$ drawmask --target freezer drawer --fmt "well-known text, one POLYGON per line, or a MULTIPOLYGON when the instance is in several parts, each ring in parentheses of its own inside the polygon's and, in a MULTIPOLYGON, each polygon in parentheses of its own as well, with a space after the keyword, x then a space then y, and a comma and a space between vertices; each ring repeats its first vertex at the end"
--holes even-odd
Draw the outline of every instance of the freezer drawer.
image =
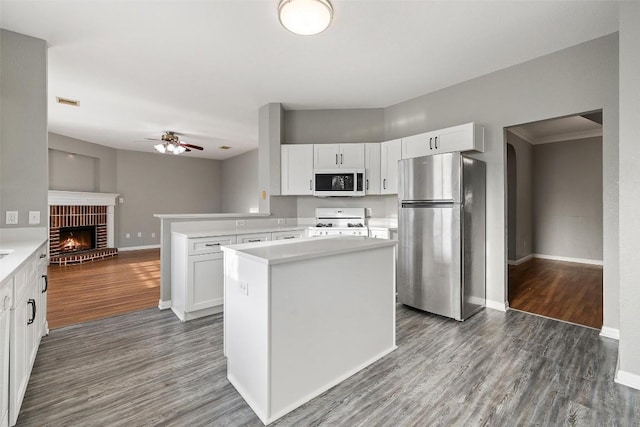
POLYGON ((461 204, 424 204, 402 205, 399 211, 399 241, 397 286, 398 290, 398 301, 409 306, 462 321, 462 288, 461 213, 461 204))

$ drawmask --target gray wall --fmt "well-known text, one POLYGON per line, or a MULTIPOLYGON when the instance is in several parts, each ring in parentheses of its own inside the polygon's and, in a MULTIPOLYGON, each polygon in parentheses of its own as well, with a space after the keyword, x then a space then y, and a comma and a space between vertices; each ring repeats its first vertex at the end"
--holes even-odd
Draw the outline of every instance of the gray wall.
POLYGON ((222 207, 222 161, 183 156, 175 156, 115 149, 56 134, 49 133, 50 150, 53 154, 50 159, 52 189, 67 191, 90 191, 118 193, 125 203, 117 203, 115 210, 115 245, 120 248, 154 245, 160 244, 160 219, 153 218, 153 214, 168 213, 209 213, 220 212, 222 207), (80 157, 86 163, 83 169, 74 173, 68 171, 76 166, 80 157), (88 189, 89 185, 77 180, 88 180, 96 183, 95 190, 88 189), (88 165, 92 161, 97 169, 93 173, 88 165), (129 239, 125 237, 126 233, 130 234, 129 239))
POLYGON ((397 195, 383 195, 381 196, 349 197, 339 197, 321 198, 309 196, 297 196, 297 212, 299 217, 304 218, 311 218, 315 217, 315 207, 358 207, 371 208, 372 212, 371 217, 383 218, 388 217, 397 217, 397 195))
POLYGON ((591 138, 543 144, 533 146, 533 185, 534 253, 553 256, 566 257, 598 261, 602 260, 603 195, 602 178, 602 137, 591 138))
POLYGON ((515 206, 516 216, 515 239, 515 258, 508 257, 510 259, 517 260, 532 254, 534 237, 533 232, 532 182, 533 154, 533 146, 528 142, 507 130, 506 134, 507 142, 513 146, 516 156, 516 195, 515 206))
POLYGON ((48 184, 47 119, 47 44, 43 40, 0 29, 0 183, 0 227, 45 227, 48 216, 47 196, 48 184), (7 210, 18 211, 19 221, 18 225, 5 225, 5 214, 7 210), (29 211, 40 211, 40 224, 29 225, 28 220, 29 211))
POLYGON ((517 238, 517 162, 515 149, 512 144, 507 144, 507 201, 508 241, 507 245, 508 251, 508 259, 514 261, 518 259, 516 254, 517 238))
MULTIPOLYGON (((637 258, 640 253, 640 194, 640 134, 640 54, 640 2, 626 2, 621 5, 620 16, 620 118, 619 122, 620 136, 620 184, 619 188, 620 202, 620 296, 619 301, 612 301, 620 304, 620 325, 619 368, 622 373, 629 373, 622 379, 634 383, 636 388, 640 388, 640 328, 636 327, 640 313, 640 287, 638 283, 640 276, 640 263, 637 258)), ((605 295, 605 304, 611 296, 605 295)), ((605 240, 605 264, 607 244, 605 240)), ((612 122, 613 127, 618 122, 612 122)))
POLYGON ((618 209, 617 185, 618 173, 618 129, 615 125, 618 120, 618 51, 617 34, 613 34, 511 67, 432 93, 388 107, 385 111, 385 140, 472 121, 482 124, 485 128, 485 152, 476 156, 487 163, 487 298, 490 304, 503 305, 507 300, 506 277, 506 208, 505 204, 506 152, 504 141, 504 128, 512 125, 596 110, 602 108, 604 117, 604 157, 603 162, 605 215, 604 220, 604 290, 605 294, 604 325, 617 328, 619 324, 618 287, 618 219, 616 213, 618 209))
POLYGON ((120 247, 160 244, 160 220, 153 217, 153 214, 206 213, 220 212, 222 201, 222 185, 221 162, 217 160, 191 158, 187 157, 122 150, 117 150, 117 164, 118 192, 125 202, 118 206, 116 244, 120 247), (130 233, 130 239, 125 238, 125 233, 130 233), (142 237, 137 237, 138 232, 142 232, 142 237), (151 233, 155 233, 155 237, 151 238, 151 233))
POLYGON ((49 189, 55 190, 99 192, 99 158, 93 157, 65 152, 53 149, 49 149, 49 189))
POLYGON ((366 142, 380 142, 384 140, 384 109, 335 109, 331 110, 284 110, 283 143, 316 144, 325 143, 366 142))
MULTIPOLYGON (((97 159, 97 187, 95 191, 106 193, 117 193, 116 158, 116 149, 61 135, 53 133, 48 133, 48 145, 50 150, 55 150, 64 155, 73 154, 97 159)), ((67 164, 68 158, 57 156, 49 162, 53 170, 49 177, 53 182, 56 187, 60 186, 65 188, 53 188, 50 181, 50 189, 74 191, 73 187, 79 185, 74 182, 72 175, 66 179, 63 175, 62 168, 69 167, 73 164, 67 164)))
POLYGON ((227 159, 222 162, 222 205, 221 212, 230 213, 246 213, 253 209, 257 212, 258 206, 258 202, 260 195, 258 187, 258 148, 246 153, 227 159))

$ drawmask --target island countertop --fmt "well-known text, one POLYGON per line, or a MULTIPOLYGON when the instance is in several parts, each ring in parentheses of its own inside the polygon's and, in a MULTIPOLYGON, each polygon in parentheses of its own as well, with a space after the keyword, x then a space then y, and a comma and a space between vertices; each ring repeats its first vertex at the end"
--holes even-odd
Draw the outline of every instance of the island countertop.
POLYGON ((342 236, 338 237, 320 237, 281 241, 274 241, 240 244, 221 247, 224 252, 232 251, 240 256, 250 258, 258 262, 269 265, 280 264, 308 259, 386 247, 397 245, 395 241, 376 239, 364 239, 356 237, 342 236))

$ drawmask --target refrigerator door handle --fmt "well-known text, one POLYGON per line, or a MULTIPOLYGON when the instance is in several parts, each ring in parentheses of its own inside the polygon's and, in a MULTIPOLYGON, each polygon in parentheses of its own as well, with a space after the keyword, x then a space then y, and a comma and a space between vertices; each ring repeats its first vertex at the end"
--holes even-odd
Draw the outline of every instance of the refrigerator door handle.
POLYGON ((437 201, 401 201, 401 208, 416 208, 427 207, 425 208, 434 207, 452 207, 457 204, 452 200, 441 200, 437 201))

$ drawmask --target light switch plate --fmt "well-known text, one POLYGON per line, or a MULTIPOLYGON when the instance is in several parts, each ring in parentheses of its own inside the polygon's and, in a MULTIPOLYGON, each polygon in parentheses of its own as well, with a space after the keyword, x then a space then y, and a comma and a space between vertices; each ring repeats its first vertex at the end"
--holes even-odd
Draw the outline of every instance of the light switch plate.
POLYGON ((40 224, 40 211, 29 211, 29 224, 40 224))
POLYGON ((248 283, 243 281, 240 281, 239 284, 239 289, 241 294, 247 296, 248 296, 248 283))
POLYGON ((278 223, 279 225, 286 224, 286 218, 278 218, 278 223))
POLYGON ((18 224, 18 211, 6 211, 6 224, 18 224))

